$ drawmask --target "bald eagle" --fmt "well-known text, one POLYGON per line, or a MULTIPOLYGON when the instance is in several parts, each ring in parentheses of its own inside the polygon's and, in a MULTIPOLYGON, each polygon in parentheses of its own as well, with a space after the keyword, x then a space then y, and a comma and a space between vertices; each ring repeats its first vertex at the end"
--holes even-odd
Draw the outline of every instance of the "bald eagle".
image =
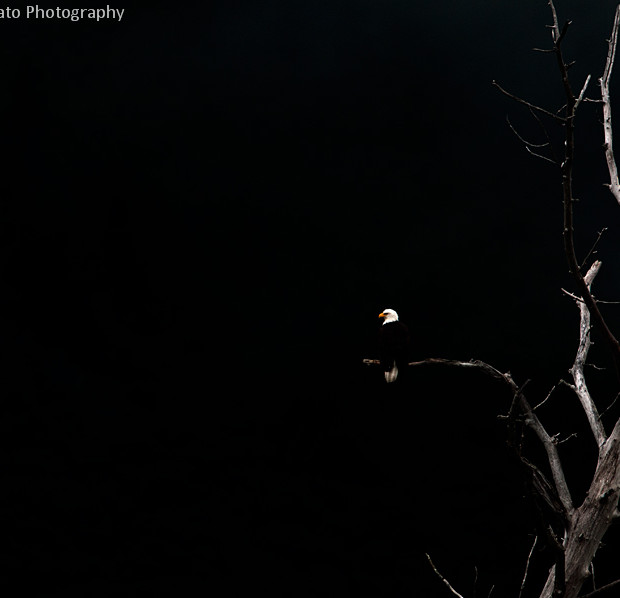
POLYGON ((383 368, 386 382, 391 383, 397 379, 399 368, 403 368, 407 365, 409 342, 410 338, 408 329, 406 325, 399 321, 399 317, 396 311, 392 309, 386 309, 379 314, 379 318, 383 318, 383 323, 379 330, 379 339, 380 361, 383 368))

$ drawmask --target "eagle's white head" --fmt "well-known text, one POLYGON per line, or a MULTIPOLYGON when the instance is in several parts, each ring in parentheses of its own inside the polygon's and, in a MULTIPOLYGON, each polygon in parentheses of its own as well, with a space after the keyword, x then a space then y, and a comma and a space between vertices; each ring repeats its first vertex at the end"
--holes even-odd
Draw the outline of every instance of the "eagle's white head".
POLYGON ((392 309, 386 309, 381 313, 379 314, 378 318, 384 318, 383 325, 393 322, 398 321, 399 317, 396 311, 392 309))

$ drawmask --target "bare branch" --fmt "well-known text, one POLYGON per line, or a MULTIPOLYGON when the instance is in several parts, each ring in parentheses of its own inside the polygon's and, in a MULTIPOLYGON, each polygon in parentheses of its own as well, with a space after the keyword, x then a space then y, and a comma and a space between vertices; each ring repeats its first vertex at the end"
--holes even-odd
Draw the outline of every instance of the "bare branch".
POLYGON ((620 585, 620 579, 603 586, 594 591, 580 597, 581 598, 593 598, 596 596, 598 596, 604 592, 617 586, 620 585))
POLYGON ((536 144, 529 142, 522 137, 516 130, 512 124, 507 115, 506 120, 508 125, 517 138, 528 147, 540 148, 549 146, 549 142, 541 144, 536 144))
POLYGON ((607 227, 604 227, 598 234, 596 239, 594 243, 580 266, 580 270, 584 268, 586 263, 593 253, 595 253, 595 250, 602 236, 608 229, 607 227))
POLYGON ((556 444, 560 445, 568 441, 573 438, 575 438, 578 436, 577 433, 573 433, 569 435, 569 436, 562 440, 556 441, 556 444))
POLYGON ((521 598, 525 585, 528 573, 531 558, 536 545, 537 544, 538 536, 535 536, 534 541, 528 555, 525 567, 524 575, 522 581, 519 593, 518 598, 521 598))
POLYGON ((610 94, 609 87, 611 75, 614 63, 620 20, 620 4, 616 10, 612 32, 610 39, 606 63, 603 75, 599 80, 601 91, 601 95, 603 106, 603 123, 605 143, 605 152, 610 178, 609 188, 615 199, 620 205, 620 181, 618 177, 618 171, 613 150, 613 138, 610 94))
POLYGON ((555 163, 560 164, 561 161, 559 159, 547 129, 542 121, 535 111, 530 108, 529 111, 532 116, 536 121, 541 129, 550 147, 555 163))
POLYGON ((439 578, 448 588, 454 595, 460 598, 464 598, 460 593, 456 591, 437 569, 431 559, 428 553, 425 553, 428 561, 433 570, 439 578))
POLYGON ((512 99, 522 104, 527 106, 532 109, 540 112, 552 118, 561 122, 565 122, 567 119, 551 112, 543 108, 530 103, 523 99, 503 89, 495 80, 491 83, 500 90, 503 94, 512 99))
POLYGON ((572 293, 563 288, 559 289, 565 294, 576 301, 580 303, 584 303, 583 299, 572 293))
POLYGON ((551 389, 547 395, 544 400, 537 404, 533 409, 533 411, 535 411, 548 401, 554 391, 561 382, 558 382, 558 384, 554 385, 551 389))
POLYGON ((604 410, 600 415, 599 417, 602 418, 613 406, 617 401, 620 396, 620 393, 618 393, 612 401, 604 410))
POLYGON ((551 26, 552 32, 552 39, 557 46, 560 35, 559 23, 556 10, 552 0, 548 0, 550 1, 548 3, 551 9, 553 20, 553 25, 551 26))
POLYGON ((591 75, 589 73, 588 75, 575 104, 574 110, 576 110, 581 102, 583 101, 586 89, 588 86, 591 79, 591 75))
MULTIPOLYGON (((513 392, 518 390, 518 388, 510 376, 510 374, 504 374, 492 366, 479 360, 471 360, 466 362, 455 360, 440 358, 427 358, 420 361, 413 361, 406 364, 411 367, 430 365, 442 365, 468 369, 477 369, 496 379, 502 380, 510 386, 513 392)), ((374 359, 363 359, 362 362, 366 365, 380 365, 380 360, 374 359)))
POLYGON ((534 152, 528 147, 526 145, 526 150, 533 156, 544 160, 556 166, 558 166, 557 162, 541 154, 534 152))
MULTIPOLYGON (((580 303, 586 303, 583 299, 572 293, 563 288, 559 289, 569 297, 576 301, 580 303)), ((597 299, 592 296, 593 300, 596 304, 620 305, 620 301, 609 301, 597 299)), ((600 369, 606 369, 604 368, 597 368, 600 369)), ((586 364, 595 367, 590 364, 586 364)))
POLYGON ((523 395, 521 395, 521 407, 526 416, 525 424, 533 430, 545 449, 556 489, 560 500, 568 518, 570 520, 574 509, 571 496, 566 481, 556 444, 553 439, 547 432, 541 422, 533 412, 527 401, 523 395))
MULTIPOLYGON (((597 445, 600 449, 606 441, 606 435, 598 412, 589 392, 585 379, 584 370, 584 366, 586 362, 590 346, 590 332, 591 328, 590 317, 590 312, 583 301, 577 303, 580 310, 580 338, 577 352, 574 363, 570 370, 572 376, 575 383, 573 388, 584 410, 597 445)), ((586 274, 584 279, 589 289, 601 266, 601 261, 595 261, 586 274)))
MULTIPOLYGON (((566 21, 563 26, 559 36, 556 42, 557 45, 560 46, 559 45, 565 36, 568 30, 568 28, 572 23, 572 21, 566 21)), ((572 66, 573 63, 574 65, 574 61, 570 63, 566 66, 572 66)))
POLYGON ((589 269, 584 278, 584 279, 589 289, 601 266, 602 262, 598 260, 592 264, 592 265, 589 269))

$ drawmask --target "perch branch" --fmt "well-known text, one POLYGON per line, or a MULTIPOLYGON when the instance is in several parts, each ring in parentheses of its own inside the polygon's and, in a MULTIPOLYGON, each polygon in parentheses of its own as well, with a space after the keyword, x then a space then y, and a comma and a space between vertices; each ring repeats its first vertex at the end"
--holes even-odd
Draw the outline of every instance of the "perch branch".
MULTIPOLYGON (((409 362, 408 366, 413 367, 427 365, 444 365, 453 367, 478 370, 496 379, 503 381, 510 389, 514 397, 514 402, 518 404, 521 411, 525 416, 525 423, 536 435, 546 451, 556 490, 563 507, 569 520, 574 510, 571 497, 558 453, 556 444, 533 411, 522 391, 516 384, 509 373, 503 373, 492 366, 480 360, 472 360, 468 362, 439 358, 430 358, 419 361, 409 362)), ((379 365, 381 361, 372 359, 364 359, 363 363, 367 365, 379 365)))
POLYGON ((617 43, 618 31, 620 23, 620 4, 616 10, 611 36, 609 40, 609 44, 607 58, 603 76, 598 80, 601 88, 601 95, 603 106, 603 123, 605 144, 604 145, 607 164, 610 177, 609 189, 618 203, 620 204, 620 182, 618 176, 618 171, 614 155, 613 148, 612 118, 609 85, 615 58, 615 54, 617 43))

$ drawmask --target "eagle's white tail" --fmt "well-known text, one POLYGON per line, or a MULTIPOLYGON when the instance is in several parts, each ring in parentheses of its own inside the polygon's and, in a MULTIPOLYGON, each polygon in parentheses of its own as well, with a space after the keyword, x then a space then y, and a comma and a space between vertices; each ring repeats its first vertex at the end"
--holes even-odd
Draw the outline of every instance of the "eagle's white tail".
POLYGON ((391 383, 395 381, 398 375, 398 369, 395 362, 394 362, 392 367, 391 370, 387 371, 384 372, 385 379, 387 383, 391 383))

